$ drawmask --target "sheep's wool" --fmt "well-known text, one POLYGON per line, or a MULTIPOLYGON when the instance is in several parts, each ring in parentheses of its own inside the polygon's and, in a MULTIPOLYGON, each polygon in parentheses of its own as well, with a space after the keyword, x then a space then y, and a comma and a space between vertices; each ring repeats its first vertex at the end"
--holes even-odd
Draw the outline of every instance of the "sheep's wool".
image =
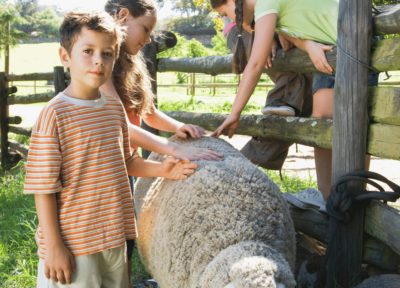
MULTIPOLYGON (((138 218, 138 247, 141 258, 146 268, 162 288, 222 288, 226 287, 243 288, 293 288, 296 284, 292 273, 295 259, 295 239, 294 228, 286 202, 280 190, 263 171, 253 164, 229 144, 222 140, 208 137, 198 139, 182 140, 173 136, 170 141, 183 146, 192 146, 212 149, 225 155, 222 162, 198 161, 198 168, 195 174, 182 181, 173 181, 160 178, 140 178, 135 187, 135 206, 138 218)), ((149 159, 161 162, 166 157, 152 152, 149 159)))

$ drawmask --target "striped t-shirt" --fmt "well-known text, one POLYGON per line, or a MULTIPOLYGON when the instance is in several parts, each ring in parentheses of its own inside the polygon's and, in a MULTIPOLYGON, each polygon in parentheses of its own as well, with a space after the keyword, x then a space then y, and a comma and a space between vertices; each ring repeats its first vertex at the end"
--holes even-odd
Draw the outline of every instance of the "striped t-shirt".
MULTIPOLYGON (((121 103, 112 97, 102 94, 99 100, 84 100, 70 97, 61 93, 47 103, 41 112, 35 125, 32 130, 24 190, 24 194, 34 194, 57 193, 57 206, 60 230, 63 242, 74 256, 90 254, 123 245, 127 239, 136 239, 136 227, 134 211, 126 167, 126 161, 130 161, 138 155, 131 156, 129 144, 129 137, 125 114, 121 103)), ((44 260, 45 252, 45 242, 40 223, 35 236, 39 249, 37 254, 44 260)))

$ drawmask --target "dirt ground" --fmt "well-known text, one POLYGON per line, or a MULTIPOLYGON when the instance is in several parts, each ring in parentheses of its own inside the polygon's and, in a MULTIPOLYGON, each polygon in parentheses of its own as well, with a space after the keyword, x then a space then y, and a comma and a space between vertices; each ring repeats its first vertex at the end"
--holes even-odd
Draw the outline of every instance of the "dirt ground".
MULTIPOLYGON (((313 147, 298 145, 298 150, 296 153, 296 145, 292 145, 289 150, 289 154, 281 171, 287 175, 294 175, 299 177, 308 179, 310 174, 315 181, 316 179, 316 175, 314 158, 313 147)), ((400 185, 400 161, 386 159, 378 157, 372 156, 371 160, 370 171, 376 172, 384 176, 399 185, 400 185)), ((231 140, 227 137, 222 137, 232 145, 239 150, 250 140, 250 136, 235 135, 231 140)), ((387 186, 383 185, 386 190, 387 186)), ((395 206, 400 205, 400 200, 399 203, 395 206)))

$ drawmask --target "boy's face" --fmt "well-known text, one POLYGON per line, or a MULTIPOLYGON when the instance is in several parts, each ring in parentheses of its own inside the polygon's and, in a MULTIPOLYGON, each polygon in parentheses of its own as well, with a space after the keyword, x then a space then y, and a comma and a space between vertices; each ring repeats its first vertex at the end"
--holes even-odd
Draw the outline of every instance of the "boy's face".
POLYGON ((66 67, 70 69, 71 80, 87 88, 97 89, 105 83, 111 75, 115 59, 115 44, 111 35, 90 30, 86 27, 83 27, 79 35, 77 40, 73 46, 69 55, 64 47, 60 47, 60 56, 62 64, 66 67))

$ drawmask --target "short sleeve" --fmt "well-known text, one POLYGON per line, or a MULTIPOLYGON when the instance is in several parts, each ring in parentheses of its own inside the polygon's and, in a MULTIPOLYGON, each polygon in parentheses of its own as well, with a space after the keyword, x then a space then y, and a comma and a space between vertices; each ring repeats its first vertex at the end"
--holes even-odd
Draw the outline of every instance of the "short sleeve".
POLYGON ((55 111, 48 111, 45 107, 42 111, 33 129, 30 143, 27 164, 24 190, 23 194, 47 194, 60 192, 62 188, 60 173, 62 162, 62 157, 59 143, 56 131, 55 111))
POLYGON ((255 22, 262 17, 271 14, 275 14, 279 15, 281 11, 282 1, 280 0, 258 0, 255 6, 254 15, 254 20, 255 22))

